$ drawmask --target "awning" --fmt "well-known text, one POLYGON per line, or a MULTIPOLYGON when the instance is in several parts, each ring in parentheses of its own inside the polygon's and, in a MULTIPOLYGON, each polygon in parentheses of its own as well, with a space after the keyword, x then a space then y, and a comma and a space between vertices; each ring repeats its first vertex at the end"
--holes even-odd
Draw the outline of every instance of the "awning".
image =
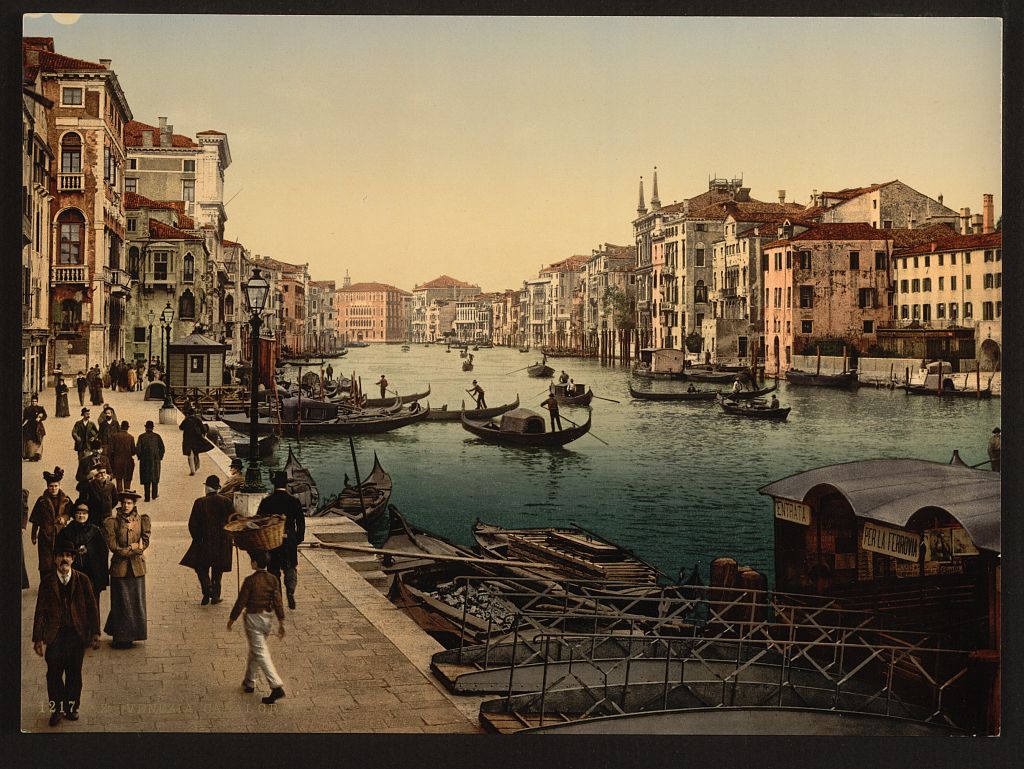
POLYGON ((831 486, 846 498, 856 516, 904 527, 912 516, 921 509, 931 507, 945 510, 960 523, 978 547, 1001 553, 1001 487, 998 473, 942 463, 910 459, 875 459, 827 466, 797 474, 761 487, 758 491, 765 495, 802 502, 813 488, 823 485, 831 486))

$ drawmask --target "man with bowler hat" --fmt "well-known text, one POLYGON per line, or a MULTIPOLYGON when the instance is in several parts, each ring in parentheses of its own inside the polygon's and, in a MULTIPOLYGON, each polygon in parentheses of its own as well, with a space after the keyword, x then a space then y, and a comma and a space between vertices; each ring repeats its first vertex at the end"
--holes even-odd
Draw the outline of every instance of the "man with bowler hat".
POLYGON ((49 726, 55 726, 64 718, 73 721, 78 721, 82 684, 82 668, 86 646, 91 645, 93 649, 99 649, 99 614, 92 586, 88 576, 71 568, 78 548, 69 538, 59 538, 53 556, 55 570, 48 573, 41 583, 37 597, 32 634, 33 648, 36 654, 45 659, 47 666, 46 680, 50 711, 49 726))
POLYGON ((81 410, 81 419, 77 421, 72 429, 72 436, 74 443, 74 449, 77 453, 80 461, 86 453, 90 451, 94 442, 98 440, 98 428, 96 424, 90 420, 90 409, 84 406, 81 410))
POLYGON ((282 545, 270 551, 269 571, 279 577, 284 572, 283 582, 286 590, 289 609, 296 609, 295 592, 297 584, 297 545, 304 540, 305 522, 301 502, 287 491, 288 477, 284 471, 276 471, 271 479, 275 490, 261 501, 257 510, 257 515, 279 515, 285 517, 285 539, 282 545))
POLYGON ((223 572, 230 571, 232 563, 232 541, 224 529, 234 511, 232 501, 219 493, 220 481, 216 475, 209 475, 205 482, 205 496, 195 499, 187 527, 193 540, 179 564, 196 570, 202 591, 201 605, 221 603, 221 579, 223 572))

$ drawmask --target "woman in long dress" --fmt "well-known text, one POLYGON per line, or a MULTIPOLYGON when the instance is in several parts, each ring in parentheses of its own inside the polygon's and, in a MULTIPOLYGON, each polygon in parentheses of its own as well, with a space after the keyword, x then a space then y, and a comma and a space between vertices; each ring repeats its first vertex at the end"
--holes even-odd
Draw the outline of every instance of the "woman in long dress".
POLYGON ((35 502, 29 521, 32 525, 31 532, 31 542, 37 546, 38 564, 41 581, 46 575, 55 570, 53 550, 57 534, 71 518, 71 501, 60 487, 65 472, 59 467, 55 467, 52 472, 44 471, 43 476, 48 488, 35 502))
POLYGON ((23 458, 32 461, 39 461, 41 457, 42 442, 46 432, 43 422, 47 417, 45 409, 39 405, 37 395, 33 394, 31 398, 31 404, 24 409, 22 426, 23 458))
POLYGON ((200 454, 210 451, 213 447, 212 443, 206 436, 208 429, 206 425, 191 406, 185 406, 185 412, 186 418, 179 424, 179 429, 183 431, 182 440, 182 452, 187 458, 190 471, 189 475, 194 475, 200 466, 200 454))
POLYGON ((102 377, 99 371, 98 367, 94 367, 90 372, 87 378, 90 397, 92 405, 100 405, 104 402, 103 389, 103 384, 102 377))
POLYGON ((80 500, 75 506, 73 519, 63 530, 60 536, 69 538, 77 548, 77 553, 73 567, 89 576, 98 607, 100 593, 105 590, 109 582, 109 552, 100 529, 89 521, 89 506, 80 500))
POLYGON ((55 415, 57 418, 66 417, 70 417, 68 398, 69 388, 62 377, 57 380, 56 388, 56 406, 55 415))
POLYGON ((147 625, 145 583, 146 565, 144 553, 150 542, 151 524, 149 516, 138 512, 135 501, 141 496, 133 491, 124 491, 119 495, 121 503, 116 514, 103 522, 104 539, 112 555, 110 563, 110 611, 104 626, 104 632, 113 637, 113 648, 130 648, 137 641, 147 639, 147 625))

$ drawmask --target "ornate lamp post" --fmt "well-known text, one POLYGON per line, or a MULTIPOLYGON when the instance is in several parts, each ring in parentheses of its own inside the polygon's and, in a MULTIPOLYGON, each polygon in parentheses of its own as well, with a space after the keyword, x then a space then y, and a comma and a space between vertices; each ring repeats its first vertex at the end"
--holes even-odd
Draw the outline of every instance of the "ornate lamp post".
POLYGON ((149 337, 147 365, 146 367, 147 372, 152 364, 152 333, 155 316, 154 312, 151 308, 148 314, 148 321, 149 337))
POLYGON ((162 409, 173 409, 173 404, 171 396, 169 370, 170 370, 169 351, 169 345, 171 337, 174 312, 169 300, 160 316, 166 340, 163 362, 164 370, 164 378, 165 400, 162 409))
POLYGON ((259 351, 260 331, 263 321, 261 316, 265 306, 270 288, 269 282, 260 273, 257 266, 243 289, 248 310, 250 314, 251 338, 250 407, 250 435, 249 458, 245 484, 241 491, 249 493, 261 493, 265 491, 263 484, 259 462, 257 427, 258 421, 258 403, 259 351))

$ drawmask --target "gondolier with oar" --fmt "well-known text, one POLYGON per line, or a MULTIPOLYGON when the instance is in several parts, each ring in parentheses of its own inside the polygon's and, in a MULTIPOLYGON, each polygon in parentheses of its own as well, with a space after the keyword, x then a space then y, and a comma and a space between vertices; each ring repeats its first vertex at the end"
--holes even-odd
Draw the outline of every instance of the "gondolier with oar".
POLYGON ((482 387, 478 383, 476 379, 472 380, 473 387, 465 392, 475 398, 477 409, 487 408, 485 397, 485 393, 482 387))
POLYGON ((552 392, 545 401, 540 404, 543 407, 548 408, 551 422, 551 429, 553 433, 556 429, 556 423, 559 431, 563 429, 559 412, 559 405, 557 400, 552 392))
POLYGON ((382 372, 380 379, 375 383, 379 386, 381 399, 385 399, 388 385, 388 381, 382 372))

